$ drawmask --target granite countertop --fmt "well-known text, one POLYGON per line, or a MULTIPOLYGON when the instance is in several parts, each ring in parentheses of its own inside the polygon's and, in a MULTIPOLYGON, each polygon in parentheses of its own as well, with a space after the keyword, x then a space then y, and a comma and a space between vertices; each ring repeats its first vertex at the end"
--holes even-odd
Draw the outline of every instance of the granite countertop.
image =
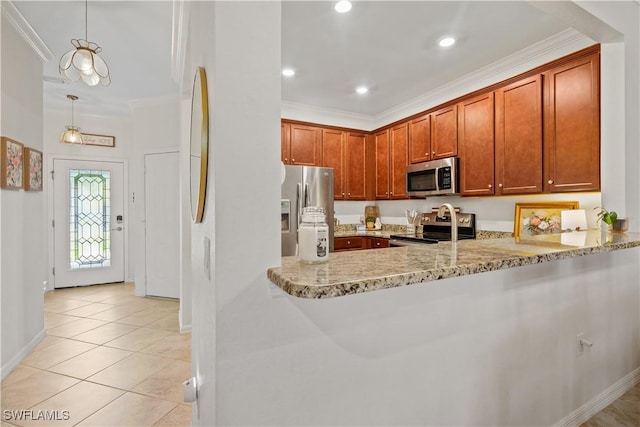
POLYGON ((539 263, 640 246, 640 233, 604 233, 599 230, 584 231, 534 236, 519 239, 507 238, 476 240, 464 240, 456 243, 446 242, 431 245, 423 244, 381 249, 330 253, 328 262, 320 264, 302 264, 294 257, 283 257, 281 267, 270 268, 267 272, 269 279, 276 285, 291 295, 304 298, 330 298, 448 278, 539 263))

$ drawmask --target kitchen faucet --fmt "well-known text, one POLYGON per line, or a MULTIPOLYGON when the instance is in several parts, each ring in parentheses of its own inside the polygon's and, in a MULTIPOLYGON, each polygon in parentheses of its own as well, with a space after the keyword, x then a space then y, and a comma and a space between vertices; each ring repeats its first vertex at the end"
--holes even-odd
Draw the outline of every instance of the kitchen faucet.
POLYGON ((448 203, 443 203, 439 208, 438 212, 438 216, 441 217, 445 215, 445 209, 448 209, 450 213, 451 231, 451 242, 457 242, 458 233, 457 224, 457 218, 454 207, 448 203))

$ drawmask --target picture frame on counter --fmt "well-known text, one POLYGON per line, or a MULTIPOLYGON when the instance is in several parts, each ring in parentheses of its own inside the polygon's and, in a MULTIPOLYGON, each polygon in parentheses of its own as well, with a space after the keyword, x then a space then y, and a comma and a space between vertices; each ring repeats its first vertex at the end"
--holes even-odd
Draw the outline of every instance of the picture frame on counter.
POLYGON ((524 235, 537 235, 544 234, 559 233, 563 230, 561 220, 562 217, 561 212, 564 210, 570 210, 579 209, 579 201, 541 201, 539 202, 524 202, 515 204, 514 233, 514 237, 518 238, 524 235))
POLYGON ((24 145, 18 141, 5 137, 0 137, 0 188, 14 190, 22 189, 24 185, 24 145))
POLYGON ((43 187, 43 152, 28 147, 24 147, 24 191, 42 191, 43 187))
POLYGON ((108 147, 115 147, 115 136, 104 135, 96 134, 82 133, 85 145, 90 145, 108 147))

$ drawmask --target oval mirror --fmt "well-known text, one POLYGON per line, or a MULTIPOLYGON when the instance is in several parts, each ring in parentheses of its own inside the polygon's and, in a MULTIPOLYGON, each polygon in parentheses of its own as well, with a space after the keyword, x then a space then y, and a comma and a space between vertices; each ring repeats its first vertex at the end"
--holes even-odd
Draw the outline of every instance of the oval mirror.
POLYGON ((191 113, 190 148, 190 196, 192 216, 194 222, 198 223, 202 221, 204 210, 207 178, 208 160, 208 96, 206 75, 204 67, 198 67, 195 74, 193 86, 191 113))

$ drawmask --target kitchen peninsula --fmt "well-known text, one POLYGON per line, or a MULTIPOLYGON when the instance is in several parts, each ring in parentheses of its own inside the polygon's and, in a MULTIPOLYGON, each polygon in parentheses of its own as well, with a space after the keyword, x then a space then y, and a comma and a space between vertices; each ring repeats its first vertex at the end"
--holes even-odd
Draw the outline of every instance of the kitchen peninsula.
POLYGON ((605 252, 615 251, 640 246, 640 233, 608 233, 597 230, 589 230, 534 236, 520 239, 510 238, 460 241, 456 243, 444 242, 431 245, 424 244, 368 251, 359 251, 331 254, 328 262, 320 264, 302 264, 294 257, 282 257, 282 266, 267 270, 269 279, 288 294, 303 298, 330 298, 410 285, 437 280, 554 261, 605 252))

